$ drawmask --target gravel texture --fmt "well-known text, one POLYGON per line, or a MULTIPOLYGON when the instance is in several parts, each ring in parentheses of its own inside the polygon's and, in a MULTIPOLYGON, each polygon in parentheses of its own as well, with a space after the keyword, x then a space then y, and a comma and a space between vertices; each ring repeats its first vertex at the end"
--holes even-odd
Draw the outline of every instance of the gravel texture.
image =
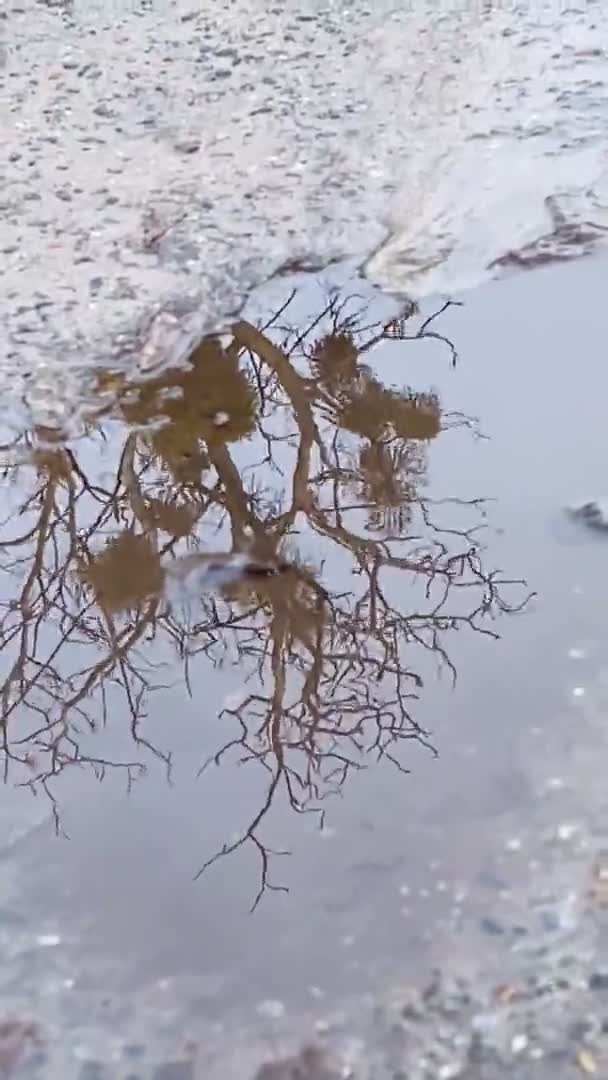
POLYGON ((193 338, 237 307, 249 288, 287 262, 322 261, 347 253, 361 259, 377 250, 368 268, 375 279, 397 288, 450 286, 478 278, 492 261, 521 266, 589 251, 604 236, 603 169, 607 99, 605 57, 597 42, 606 39, 604 9, 592 2, 562 18, 554 5, 447 5, 375 3, 316 0, 304 9, 296 0, 193 3, 187 1, 7 0, 0 15, 0 120, 6 135, 0 153, 2 320, 8 346, 0 370, 3 417, 26 402, 38 420, 67 422, 81 389, 73 373, 109 356, 149 366, 185 353, 193 338))

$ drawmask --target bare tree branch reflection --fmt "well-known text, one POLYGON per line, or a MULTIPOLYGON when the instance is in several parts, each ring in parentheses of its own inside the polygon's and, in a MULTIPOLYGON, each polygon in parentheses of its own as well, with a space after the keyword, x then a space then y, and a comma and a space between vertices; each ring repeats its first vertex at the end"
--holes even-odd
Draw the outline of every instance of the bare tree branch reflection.
POLYGON ((264 839, 265 820, 280 801, 295 812, 324 818, 326 800, 340 792, 350 774, 382 759, 405 774, 404 745, 413 739, 434 751, 414 712, 431 660, 457 677, 445 640, 457 629, 497 637, 496 617, 520 610, 528 600, 522 583, 486 567, 479 532, 484 525, 484 499, 432 499, 425 493, 428 445, 449 427, 477 428, 466 416, 446 413, 436 393, 386 387, 366 361, 382 341, 431 340, 447 347, 452 364, 458 358, 453 343, 436 329, 439 311, 423 320, 411 305, 388 323, 366 323, 366 308, 359 298, 330 291, 325 306, 303 325, 296 317, 298 297, 294 290, 266 322, 237 321, 228 337, 202 340, 185 366, 143 379, 108 370, 98 377, 99 408, 89 415, 87 438, 67 444, 54 432, 35 430, 22 436, 18 459, 3 469, 11 508, 0 533, 2 588, 0 607, 2 745, 4 777, 48 794, 59 829, 58 779, 69 765, 90 769, 100 780, 109 769, 123 771, 129 786, 156 757, 171 777, 171 756, 146 737, 147 702, 154 691, 169 684, 177 664, 190 695, 195 666, 238 664, 240 691, 223 707, 226 741, 201 765, 200 774, 230 762, 257 768, 265 779, 265 795, 244 830, 208 858, 195 876, 247 845, 260 859, 260 884, 253 907, 267 889, 283 888, 270 879, 271 850, 264 839), (94 737, 118 716, 127 716, 134 756, 125 762, 96 755, 94 737), (109 479, 98 464, 113 447, 115 466, 109 479))

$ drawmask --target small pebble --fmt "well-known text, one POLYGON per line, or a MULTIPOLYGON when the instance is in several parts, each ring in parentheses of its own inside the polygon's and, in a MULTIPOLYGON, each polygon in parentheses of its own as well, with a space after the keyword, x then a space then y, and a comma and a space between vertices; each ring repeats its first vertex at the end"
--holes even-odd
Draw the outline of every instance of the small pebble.
POLYGON ((522 842, 520 838, 516 837, 512 837, 506 841, 505 846, 505 850, 509 852, 515 852, 520 851, 522 846, 522 842))
POLYGON ((565 786, 565 782, 563 778, 555 776, 556 777, 550 777, 546 782, 546 789, 553 791, 562 790, 565 786))
POLYGON ((550 932, 558 931, 562 926, 562 920, 559 912, 552 910, 546 910, 541 913, 540 917, 541 923, 544 929, 550 932))
POLYGON ((268 999, 263 1001, 258 1005, 256 1010, 259 1015, 267 1019, 278 1020, 282 1018, 285 1014, 285 1005, 281 1001, 273 999, 268 999))
POLYGON ((567 842, 571 840, 578 830, 578 826, 570 823, 565 823, 558 826, 556 833, 557 839, 563 842, 567 842))
POLYGON ((38 935, 36 939, 37 943, 40 947, 57 947, 61 942, 61 938, 59 935, 50 933, 51 934, 44 934, 38 935))
POLYGON ((482 930, 486 933, 493 936, 499 936, 504 933, 504 929, 499 922, 492 918, 487 916, 482 918, 480 924, 482 930))
POLYGON ((461 1065, 453 1061, 453 1063, 447 1063, 441 1066, 438 1072, 438 1080, 454 1080, 461 1075, 461 1065))
POLYGON ((511 1041, 511 1050, 514 1055, 521 1053, 527 1049, 529 1041, 527 1035, 521 1033, 514 1036, 511 1041))
POLYGON ((178 141, 174 144, 174 148, 177 152, 189 155, 197 152, 200 148, 200 141, 195 138, 190 139, 186 139, 178 141))
POLYGON ((216 427, 225 426, 229 421, 230 417, 228 413, 224 411, 219 411, 215 413, 213 418, 213 422, 216 427))

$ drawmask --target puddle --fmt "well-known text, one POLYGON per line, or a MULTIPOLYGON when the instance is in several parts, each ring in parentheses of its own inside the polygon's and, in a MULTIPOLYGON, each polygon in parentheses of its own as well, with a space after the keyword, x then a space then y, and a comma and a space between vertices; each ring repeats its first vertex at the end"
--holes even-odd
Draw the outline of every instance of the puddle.
POLYGON ((596 451, 604 422, 602 395, 586 388, 603 379, 600 291, 606 264, 590 261, 484 287, 469 302, 400 307, 340 266, 320 275, 283 277, 252 298, 228 333, 203 339, 184 365, 130 376, 122 369, 100 371, 82 436, 65 441, 58 429, 30 429, 4 448, 0 591, 4 790, 0 922, 4 960, 0 988, 3 1001, 57 1030, 70 1029, 58 1075, 76 1075, 74 1063, 121 1054, 136 1028, 149 1048, 241 1010, 265 1023, 407 976, 412 981, 449 950, 463 918, 469 928, 461 949, 499 935, 499 896, 529 878, 527 823, 552 814, 538 800, 595 726, 598 671, 606 661, 603 630, 605 549, 600 531, 560 544, 553 524, 580 489, 601 493, 603 470, 596 451), (570 310, 574 281, 579 313, 570 310))

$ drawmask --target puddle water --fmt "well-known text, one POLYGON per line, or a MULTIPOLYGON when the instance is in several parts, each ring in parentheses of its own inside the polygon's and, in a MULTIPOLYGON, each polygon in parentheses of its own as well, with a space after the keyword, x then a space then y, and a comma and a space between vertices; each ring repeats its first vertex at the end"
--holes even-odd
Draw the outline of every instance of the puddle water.
POLYGON ((251 300, 227 334, 202 340, 185 365, 130 378, 124 371, 101 370, 83 434, 66 442, 57 430, 32 429, 4 449, 0 583, 4 790, 0 923, 4 957, 0 985, 3 1001, 70 1035, 64 1051, 81 1059, 140 1030, 150 1045, 171 1030, 258 1008, 267 1020, 407 975, 412 980, 451 948, 465 909, 483 937, 501 885, 529 874, 517 837, 536 810, 539 788, 573 760, 589 719, 594 680, 605 661, 605 548, 602 536, 563 518, 562 507, 574 497, 601 493, 606 470, 599 448, 604 428, 602 287, 606 264, 594 260, 484 286, 466 302, 400 308, 344 268, 278 280, 251 300))

